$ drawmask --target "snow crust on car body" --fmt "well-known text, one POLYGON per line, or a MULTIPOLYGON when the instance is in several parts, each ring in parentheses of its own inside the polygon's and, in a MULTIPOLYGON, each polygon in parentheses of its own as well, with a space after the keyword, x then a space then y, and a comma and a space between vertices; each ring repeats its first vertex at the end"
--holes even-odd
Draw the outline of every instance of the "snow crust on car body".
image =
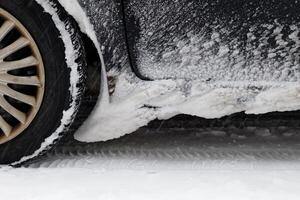
POLYGON ((154 80, 167 78, 212 81, 271 81, 290 81, 295 82, 300 80, 299 55, 300 42, 299 38, 300 26, 300 5, 299 1, 288 1, 226 0, 221 1, 217 0, 183 0, 179 1, 169 0, 125 0, 125 6, 126 22, 128 29, 128 35, 130 54, 135 60, 136 67, 143 76, 154 80))
POLYGON ((234 84, 230 84, 223 82, 208 83, 199 81, 190 81, 182 79, 172 80, 143 81, 136 77, 132 72, 128 71, 120 75, 117 80, 115 93, 110 97, 110 103, 104 108, 95 111, 93 120, 88 120, 82 128, 75 134, 75 138, 80 141, 87 142, 104 141, 117 138, 133 132, 139 128, 144 126, 154 119, 168 119, 179 114, 186 114, 210 119, 217 118, 240 112, 245 112, 248 114, 262 114, 275 111, 292 111, 300 109, 300 87, 298 83, 282 83, 278 82, 268 83, 263 82, 254 84, 247 82, 238 82, 234 84))
MULTIPOLYGON (((138 78, 132 71, 129 65, 127 56, 124 49, 124 42, 120 31, 124 31, 121 26, 117 1, 105 1, 83 0, 74 1, 68 0, 58 0, 65 8, 77 21, 82 31, 86 33, 92 39, 95 44, 102 59, 102 70, 106 69, 108 75, 114 75, 117 79, 115 92, 111 97, 100 98, 95 109, 89 118, 75 135, 76 140, 87 142, 103 141, 117 138, 130 133, 147 124, 154 119, 167 119, 179 114, 185 114, 208 118, 218 118, 238 112, 245 112, 249 114, 261 114, 274 111, 291 111, 300 109, 300 88, 297 82, 270 82, 236 81, 232 82, 191 80, 181 79, 174 80, 170 79, 150 81, 144 81, 138 78), (117 41, 122 41, 116 46, 111 46, 117 41), (118 34, 113 34, 117 30, 118 34)), ((190 49, 186 45, 182 45, 183 49, 190 49)), ((106 75, 101 79, 106 81, 106 75)), ((147 65, 147 61, 143 64, 147 65)))

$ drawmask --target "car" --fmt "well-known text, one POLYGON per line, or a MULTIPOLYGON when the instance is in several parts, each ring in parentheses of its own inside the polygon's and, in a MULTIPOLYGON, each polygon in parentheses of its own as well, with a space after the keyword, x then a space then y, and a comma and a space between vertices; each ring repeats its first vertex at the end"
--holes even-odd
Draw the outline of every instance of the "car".
POLYGON ((211 126, 209 122, 217 120, 219 128, 224 129, 234 126, 241 129, 249 122, 251 130, 264 124, 269 128, 280 130, 298 126, 300 103, 300 64, 300 2, 295 0, 112 0, 0 0, 0 164, 18 165, 36 158, 55 146, 63 136, 73 135, 80 126, 80 131, 74 135, 77 140, 87 142, 110 140, 132 132, 156 119, 165 120, 181 114, 200 117, 197 126, 211 126))

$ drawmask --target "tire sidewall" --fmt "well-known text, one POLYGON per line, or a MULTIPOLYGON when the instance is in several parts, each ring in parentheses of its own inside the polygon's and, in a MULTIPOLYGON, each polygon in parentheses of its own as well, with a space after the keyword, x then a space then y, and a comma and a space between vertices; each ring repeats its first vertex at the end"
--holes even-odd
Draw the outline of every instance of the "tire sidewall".
POLYGON ((69 90, 70 86, 70 70, 66 63, 65 47, 58 30, 50 15, 44 12, 43 8, 34 1, 12 0, 0 0, 0 6, 18 19, 27 29, 37 44, 43 59, 45 71, 45 91, 41 107, 33 121, 26 130, 13 140, 0 146, 0 163, 4 164, 8 164, 19 160, 23 157, 33 154, 36 150, 40 148, 41 144, 60 126, 64 111, 70 107, 70 102, 72 98, 69 90))

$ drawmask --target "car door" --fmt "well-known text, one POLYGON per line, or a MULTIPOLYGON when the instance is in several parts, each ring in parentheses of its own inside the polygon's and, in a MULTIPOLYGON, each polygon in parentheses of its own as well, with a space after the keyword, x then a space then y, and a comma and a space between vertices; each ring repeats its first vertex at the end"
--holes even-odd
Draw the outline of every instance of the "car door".
POLYGON ((293 0, 123 0, 128 44, 133 67, 137 70, 142 77, 153 79, 164 79, 168 78, 179 79, 187 79, 205 81, 225 81, 229 82, 244 81, 254 82, 293 81, 299 80, 299 52, 300 41, 299 37, 300 5, 299 1, 293 0))

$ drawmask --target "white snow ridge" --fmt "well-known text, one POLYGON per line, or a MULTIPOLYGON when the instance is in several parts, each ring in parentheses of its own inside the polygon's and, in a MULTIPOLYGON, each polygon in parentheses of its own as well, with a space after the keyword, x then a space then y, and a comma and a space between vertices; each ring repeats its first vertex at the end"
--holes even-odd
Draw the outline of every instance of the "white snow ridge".
POLYGON ((93 115, 75 135, 76 140, 87 142, 104 141, 120 137, 126 134, 131 133, 141 127, 146 125, 151 121, 155 119, 168 119, 179 114, 184 114, 208 118, 218 118, 239 112, 245 112, 249 114, 261 114, 274 111, 291 111, 300 109, 300 85, 296 82, 253 82, 249 81, 241 82, 213 82, 213 83, 197 81, 177 80, 168 80, 144 81, 139 79, 133 74, 129 72, 125 72, 118 77, 115 92, 111 98, 109 104, 103 104, 97 107, 93 115))

